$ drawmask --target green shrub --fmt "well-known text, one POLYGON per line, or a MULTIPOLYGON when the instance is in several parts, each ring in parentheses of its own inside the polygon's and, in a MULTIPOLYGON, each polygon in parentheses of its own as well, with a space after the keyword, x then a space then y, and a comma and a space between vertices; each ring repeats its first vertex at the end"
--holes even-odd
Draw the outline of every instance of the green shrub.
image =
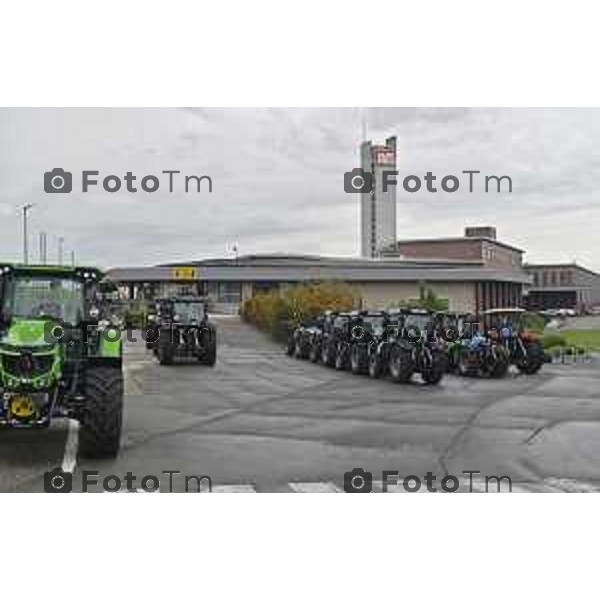
POLYGON ((245 301, 241 310, 243 320, 253 324, 260 329, 270 333, 275 339, 282 341, 286 339, 289 332, 296 326, 301 323, 314 318, 326 310, 343 311, 351 310, 356 304, 357 295, 351 287, 345 284, 332 282, 322 282, 293 286, 281 293, 277 290, 261 293, 245 301))
POLYGON ((546 321, 543 316, 537 313, 528 313, 524 315, 524 329, 538 333, 543 333, 544 329, 545 329, 546 321))
POLYGON ((432 289, 428 288, 423 284, 421 284, 420 289, 419 298, 405 299, 390 303, 387 308, 414 309, 423 309, 437 312, 449 310, 449 300, 446 298, 439 298, 432 289))
POLYGON ((554 333, 545 334, 541 339, 544 349, 547 350, 558 347, 565 347, 567 344, 567 340, 562 335, 554 333))

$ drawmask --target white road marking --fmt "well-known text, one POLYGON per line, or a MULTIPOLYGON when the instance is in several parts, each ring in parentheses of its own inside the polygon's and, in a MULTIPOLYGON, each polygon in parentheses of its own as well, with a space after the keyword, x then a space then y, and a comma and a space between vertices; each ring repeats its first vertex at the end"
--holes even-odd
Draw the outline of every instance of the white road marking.
POLYGON ((293 491, 297 493, 340 493, 344 491, 331 482, 293 482, 288 484, 293 491))
POLYGON ((79 422, 73 419, 68 419, 68 431, 62 463, 62 471, 69 473, 73 473, 77 463, 77 458, 79 434, 79 422))
MULTIPOLYGON (((589 483, 565 479, 561 480, 555 479, 548 479, 538 483, 526 483, 512 484, 512 493, 567 492, 599 492, 598 488, 589 483), (557 485, 558 481, 562 486, 557 485)), ((287 484, 294 493, 344 493, 343 489, 331 481, 314 482, 291 482, 287 484)), ((252 484, 213 485, 212 493, 257 493, 256 485, 252 484)), ((485 480, 473 479, 472 493, 497 493, 497 482, 489 481, 486 488, 485 480)), ((428 493, 427 488, 423 481, 419 492, 406 492, 403 486, 403 479, 396 483, 389 481, 387 493, 428 493)), ((372 493, 382 493, 383 485, 382 481, 376 479, 372 484, 372 493)), ((461 480, 458 492, 469 493, 469 479, 461 480)), ((509 493, 508 482, 502 480, 500 493, 509 493)), ((434 484, 439 493, 445 493, 437 480, 434 484)), ((131 492, 146 493, 144 489, 138 488, 131 492)), ((124 488, 117 492, 110 493, 128 493, 128 489, 124 488)), ((409 485, 414 486, 414 481, 410 481, 409 485)), ((160 493, 160 488, 155 491, 160 493)))
POLYGON ((237 485, 221 485, 212 487, 212 493, 256 493, 256 490, 254 486, 249 484, 241 484, 237 485))
POLYGON ((583 481, 565 478, 546 478, 545 483, 550 486, 553 486, 563 492, 580 493, 596 493, 600 491, 599 487, 593 484, 583 481))
POLYGON ((129 490, 125 487, 116 492, 108 492, 105 490, 103 490, 103 493, 160 493, 160 487, 155 490, 151 492, 147 491, 142 488, 134 488, 133 490, 129 490))

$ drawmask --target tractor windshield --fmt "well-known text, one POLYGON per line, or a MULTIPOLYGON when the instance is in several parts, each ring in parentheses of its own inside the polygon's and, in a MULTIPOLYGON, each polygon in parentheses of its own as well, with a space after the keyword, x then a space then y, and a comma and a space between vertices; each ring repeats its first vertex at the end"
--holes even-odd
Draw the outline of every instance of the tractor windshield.
POLYGON ((199 322, 204 318, 205 310, 204 303, 186 302, 175 302, 173 306, 173 316, 177 315, 182 323, 189 323, 193 321, 199 322))
POLYGON ((418 328, 421 332, 425 332, 430 328, 431 324, 431 316, 428 314, 410 313, 405 316, 404 327, 407 328, 418 328))
POLYGON ((83 315, 84 301, 83 284, 77 280, 64 278, 26 277, 19 277, 13 279, 4 300, 4 312, 14 317, 31 318, 49 317, 71 323, 78 323, 83 315))
POLYGON ((372 333, 379 334, 383 331, 384 323, 384 315, 370 315, 365 317, 364 318, 364 326, 366 330, 372 333))

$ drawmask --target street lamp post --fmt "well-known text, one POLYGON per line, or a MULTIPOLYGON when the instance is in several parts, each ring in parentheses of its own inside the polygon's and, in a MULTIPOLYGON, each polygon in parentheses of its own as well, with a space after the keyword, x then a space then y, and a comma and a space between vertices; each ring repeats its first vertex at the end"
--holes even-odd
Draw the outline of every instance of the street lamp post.
POLYGON ((32 204, 27 204, 22 206, 23 218, 23 254, 24 264, 27 265, 28 263, 28 238, 27 219, 29 210, 35 206, 32 204))
POLYGON ((47 236, 46 232, 42 231, 39 235, 39 241, 40 249, 39 247, 40 257, 40 264, 45 265, 47 264, 47 236))

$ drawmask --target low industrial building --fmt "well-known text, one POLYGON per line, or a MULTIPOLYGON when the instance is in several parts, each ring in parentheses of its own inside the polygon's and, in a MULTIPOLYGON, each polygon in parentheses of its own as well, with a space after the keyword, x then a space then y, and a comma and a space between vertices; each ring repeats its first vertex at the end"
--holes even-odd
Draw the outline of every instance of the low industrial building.
POLYGON ((243 301, 266 290, 284 290, 290 286, 317 281, 335 281, 347 283, 355 289, 363 307, 384 308, 392 306, 403 300, 418 299, 422 289, 433 291, 438 298, 447 299, 449 310, 476 314, 488 308, 520 305, 524 288, 530 283, 530 278, 519 265, 497 264, 480 257, 465 259, 422 258, 418 259, 392 257, 379 259, 323 257, 319 256, 272 254, 192 261, 182 264, 135 268, 118 268, 110 271, 109 275, 118 285, 123 298, 131 300, 149 300, 156 297, 177 294, 199 294, 208 296, 215 310, 236 312, 243 301))
POLYGON ((532 309, 538 310, 547 309, 573 308, 579 311, 585 311, 600 304, 600 274, 575 263, 565 263, 561 264, 527 264, 524 268, 532 276, 532 285, 527 296, 527 305, 532 309))

